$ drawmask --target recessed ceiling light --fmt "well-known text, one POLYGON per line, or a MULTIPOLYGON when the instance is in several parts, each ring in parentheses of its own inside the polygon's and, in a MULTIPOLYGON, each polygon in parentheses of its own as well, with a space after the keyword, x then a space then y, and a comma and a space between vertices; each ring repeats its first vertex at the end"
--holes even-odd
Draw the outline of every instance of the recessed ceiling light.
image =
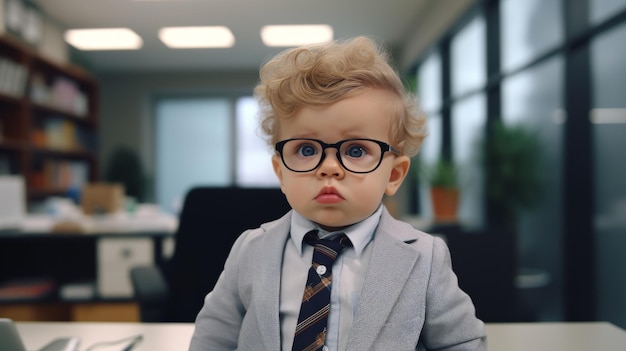
POLYGON ((133 31, 127 28, 104 28, 100 29, 71 29, 66 31, 64 36, 66 42, 80 50, 132 50, 139 49, 143 43, 141 38, 133 31))
POLYGON ((167 46, 171 48, 224 48, 231 47, 235 44, 235 39, 232 33, 227 27, 221 26, 209 26, 205 27, 165 27, 160 29, 158 34, 161 41, 167 46))
POLYGON ((266 46, 276 47, 297 46, 307 44, 329 41, 333 39, 333 30, 331 26, 327 25, 269 25, 263 27, 261 30, 261 35, 263 42, 266 46))

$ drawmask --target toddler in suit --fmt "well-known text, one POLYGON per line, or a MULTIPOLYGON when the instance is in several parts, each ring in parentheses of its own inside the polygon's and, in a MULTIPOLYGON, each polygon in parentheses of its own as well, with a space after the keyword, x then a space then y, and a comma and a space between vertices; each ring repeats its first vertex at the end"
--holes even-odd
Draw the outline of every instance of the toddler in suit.
POLYGON ((262 117, 261 125, 275 151, 271 161, 283 192, 292 208, 284 217, 243 233, 232 247, 221 276, 198 315, 190 351, 225 350, 384 350, 486 350, 486 336, 483 322, 476 318, 472 301, 458 286, 447 247, 444 242, 393 218, 382 203, 383 195, 395 195, 409 171, 410 157, 416 155, 425 135, 425 117, 418 110, 394 69, 389 65, 387 54, 368 38, 360 37, 354 39, 299 47, 282 52, 262 67, 255 95, 259 99, 262 117))

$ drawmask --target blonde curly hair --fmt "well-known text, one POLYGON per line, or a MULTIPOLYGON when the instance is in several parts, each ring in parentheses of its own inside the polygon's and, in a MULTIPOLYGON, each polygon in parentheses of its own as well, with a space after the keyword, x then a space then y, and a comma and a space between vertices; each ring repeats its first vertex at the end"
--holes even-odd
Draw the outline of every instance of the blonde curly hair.
POLYGON ((354 95, 364 88, 384 89, 392 92, 398 96, 399 102, 390 124, 390 142, 405 155, 412 157, 417 154, 422 142, 426 135, 426 118, 417 105, 417 99, 406 91, 396 71, 390 66, 388 54, 367 37, 358 37, 345 41, 337 41, 311 45, 285 50, 266 63, 260 70, 260 81, 253 91, 259 103, 262 130, 266 135, 268 143, 272 145, 277 142, 278 134, 279 120, 292 118, 304 106, 325 106, 354 95))

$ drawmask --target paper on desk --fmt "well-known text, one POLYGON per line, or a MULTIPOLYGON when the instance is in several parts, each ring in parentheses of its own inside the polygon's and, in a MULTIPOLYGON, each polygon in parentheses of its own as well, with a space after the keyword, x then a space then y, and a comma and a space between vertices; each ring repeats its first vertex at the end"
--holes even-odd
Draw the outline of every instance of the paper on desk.
POLYGON ((51 231, 53 227, 57 220, 53 217, 48 215, 26 215, 22 220, 20 227, 21 231, 27 233, 39 233, 44 232, 46 233, 51 231))
POLYGON ((140 232, 174 232, 177 228, 178 224, 178 220, 173 216, 161 213, 153 216, 143 216, 131 215, 123 213, 100 216, 86 217, 82 223, 87 233, 117 233, 140 232))
POLYGON ((20 227, 21 231, 27 233, 50 233, 59 223, 70 222, 81 229, 80 232, 87 233, 118 233, 141 232, 175 232, 178 226, 178 218, 170 214, 160 211, 153 206, 148 205, 140 206, 134 213, 120 212, 110 214, 96 215, 91 216, 81 215, 69 217, 68 216, 62 217, 45 214, 29 214, 22 219, 20 227))

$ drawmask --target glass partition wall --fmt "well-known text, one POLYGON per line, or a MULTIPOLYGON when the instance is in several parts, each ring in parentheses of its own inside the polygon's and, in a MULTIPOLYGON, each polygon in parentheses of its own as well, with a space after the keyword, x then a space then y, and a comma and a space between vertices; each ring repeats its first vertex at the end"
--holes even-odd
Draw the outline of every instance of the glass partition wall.
POLYGON ((280 187, 270 162, 273 151, 263 138, 259 128, 258 104, 251 95, 225 97, 205 96, 190 97, 172 96, 161 96, 155 100, 155 121, 154 125, 155 139, 159 141, 155 146, 156 173, 155 186, 156 200, 163 209, 177 214, 187 192, 192 188, 198 186, 280 187))
MULTIPOLYGON (((485 200, 485 179, 477 152, 479 143, 485 140, 488 123, 499 120, 508 125, 519 125, 535 133, 542 148, 538 157, 543 180, 543 192, 535 206, 521 213, 517 229, 518 278, 534 278, 533 284, 520 284, 518 294, 526 287, 536 291, 532 314, 521 317, 541 321, 573 321, 596 320, 609 321, 626 328, 626 249, 626 147, 626 14, 626 0, 482 0, 415 65, 421 103, 429 118, 429 136, 419 157, 431 163, 443 154, 456 162, 461 171, 460 187, 463 194, 459 211, 461 223, 471 228, 485 228, 491 224, 485 200)), ((430 217, 425 191, 421 191, 421 216, 430 217)))
POLYGON ((591 65, 593 94, 592 99, 593 108, 589 115, 592 125, 592 139, 594 182, 594 197, 593 226, 595 242, 596 274, 595 280, 597 295, 597 319, 614 321, 623 327, 626 327, 626 309, 624 308, 626 292, 626 259, 624 253, 626 248, 626 157, 624 153, 626 147, 626 48, 624 44, 626 37, 626 24, 622 23, 615 28, 597 36, 591 43, 591 65))

